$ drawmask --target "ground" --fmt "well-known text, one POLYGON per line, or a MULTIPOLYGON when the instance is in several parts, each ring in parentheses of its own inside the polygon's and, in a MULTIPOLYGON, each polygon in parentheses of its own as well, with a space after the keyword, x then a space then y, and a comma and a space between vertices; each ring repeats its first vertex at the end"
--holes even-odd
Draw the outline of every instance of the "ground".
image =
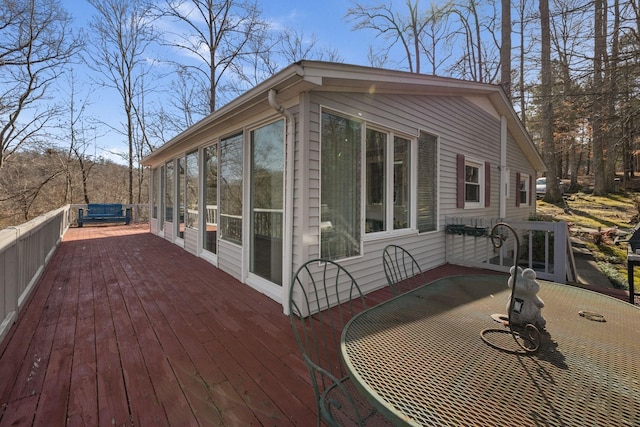
MULTIPOLYGON (((617 239, 623 239, 628 233, 632 232, 638 221, 638 215, 640 211, 640 193, 624 193, 620 192, 604 197, 583 193, 565 194, 564 203, 556 205, 537 200, 537 218, 543 220, 566 221, 569 225, 570 232, 574 241, 580 242, 584 248, 592 253, 598 267, 611 281, 614 287, 623 289, 627 288, 626 262, 627 244, 615 244, 617 239)), ((640 275, 635 280, 640 280, 640 275)))

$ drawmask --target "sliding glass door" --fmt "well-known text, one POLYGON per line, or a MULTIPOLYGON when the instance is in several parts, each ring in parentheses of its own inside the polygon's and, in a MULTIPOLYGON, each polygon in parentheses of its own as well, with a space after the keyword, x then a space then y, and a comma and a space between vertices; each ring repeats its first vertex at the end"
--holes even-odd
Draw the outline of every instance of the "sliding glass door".
POLYGON ((250 272, 282 286, 283 242, 283 215, 284 197, 283 193, 284 185, 283 177, 284 165, 284 121, 281 120, 251 131, 251 233, 250 272))

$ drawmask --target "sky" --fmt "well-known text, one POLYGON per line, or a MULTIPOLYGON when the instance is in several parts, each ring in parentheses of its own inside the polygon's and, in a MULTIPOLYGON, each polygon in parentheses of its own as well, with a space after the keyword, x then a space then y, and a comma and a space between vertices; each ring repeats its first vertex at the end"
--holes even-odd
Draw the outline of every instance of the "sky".
MULTIPOLYGON (((370 43, 375 42, 373 34, 365 30, 352 31, 353 23, 345 19, 346 11, 352 4, 347 0, 300 1, 282 0, 257 0, 263 12, 262 17, 277 28, 294 28, 304 33, 305 37, 315 36, 317 40, 316 48, 336 49, 344 63, 368 65, 367 56, 370 43)), ((92 102, 88 107, 88 114, 96 117, 112 126, 121 128, 124 121, 124 115, 120 113, 122 109, 118 95, 115 91, 95 87, 90 78, 91 71, 79 65, 74 70, 82 88, 91 95, 92 102)), ((125 136, 109 130, 107 125, 95 131, 96 149, 92 155, 104 157, 123 164, 127 162, 117 154, 129 152, 125 136)), ((95 9, 84 0, 63 0, 62 4, 72 17, 75 28, 86 28, 95 9)))

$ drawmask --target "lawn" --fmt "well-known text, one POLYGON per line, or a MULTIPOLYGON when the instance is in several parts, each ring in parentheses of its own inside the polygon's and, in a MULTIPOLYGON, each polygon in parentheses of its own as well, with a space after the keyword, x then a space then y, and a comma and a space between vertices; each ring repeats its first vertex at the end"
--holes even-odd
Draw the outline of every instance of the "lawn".
MULTIPOLYGON (((623 289, 628 289, 626 263, 627 244, 623 243, 615 245, 616 237, 622 238, 635 227, 639 220, 640 204, 640 193, 614 194, 604 197, 583 193, 565 195, 565 204, 556 205, 537 200, 537 219, 551 221, 564 221, 568 223, 571 235, 582 239, 594 255, 599 267, 609 278, 614 286, 623 289)), ((636 269, 634 276, 636 281, 640 280, 640 269, 636 269)))

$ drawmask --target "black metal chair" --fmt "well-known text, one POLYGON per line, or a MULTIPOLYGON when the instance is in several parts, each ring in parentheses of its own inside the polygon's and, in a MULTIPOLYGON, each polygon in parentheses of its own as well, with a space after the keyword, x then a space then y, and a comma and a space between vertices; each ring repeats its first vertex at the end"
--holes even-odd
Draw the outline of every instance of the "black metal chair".
POLYGON ((386 246, 383 252, 383 263, 386 279, 395 296, 416 288, 427 283, 423 273, 415 258, 405 249, 397 245, 391 244, 386 246))
POLYGON ((347 373, 340 354, 340 340, 343 327, 352 316, 366 308, 365 300, 356 281, 346 269, 333 261, 321 259, 314 259, 307 262, 299 268, 293 277, 289 294, 290 310, 290 318, 294 334, 301 350, 303 359, 308 369, 316 399, 318 415, 318 426, 323 422, 330 426, 390 425, 387 421, 358 393, 347 373))

